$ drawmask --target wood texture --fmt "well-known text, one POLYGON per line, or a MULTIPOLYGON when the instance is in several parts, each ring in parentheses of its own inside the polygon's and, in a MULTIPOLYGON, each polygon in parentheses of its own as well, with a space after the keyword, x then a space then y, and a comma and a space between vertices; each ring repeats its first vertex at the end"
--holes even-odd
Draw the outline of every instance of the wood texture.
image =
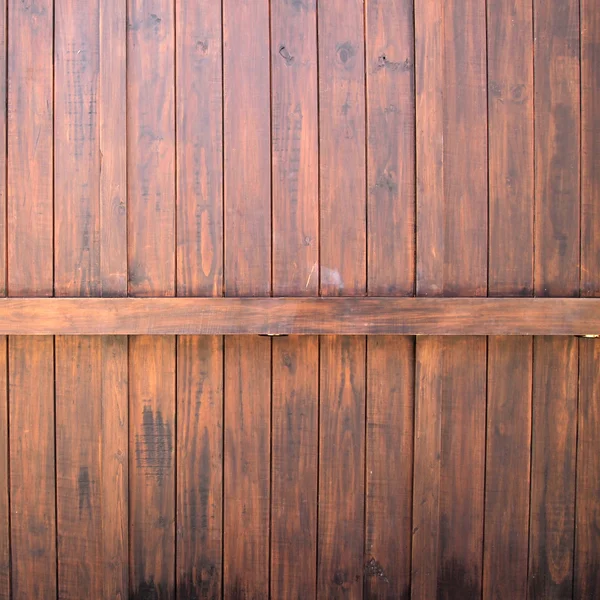
POLYGON ((11 573, 12 597, 16 600, 27 600, 31 598, 57 598, 55 475, 54 414, 54 342, 51 336, 38 337, 14 336, 9 339, 8 371, 9 391, 10 485, 11 515, 11 573))
POLYGON ((7 600, 11 599, 10 528, 10 514, 9 493, 10 489, 9 464, 9 438, 8 405, 8 388, 7 337, 0 337, 0 600, 7 600))
POLYGON ((532 458, 532 472, 529 556, 529 598, 558 598, 571 597, 573 589, 573 578, 575 474, 577 416, 577 339, 571 338, 536 337, 534 343, 532 458))
POLYGON ((484 337, 473 338, 455 337, 449 338, 432 337, 417 339, 416 363, 414 499, 413 504, 412 598, 473 598, 481 595, 482 550, 484 498, 486 359, 486 341, 484 337))
POLYGON ((269 7, 267 2, 223 0, 223 42, 224 112, 225 250, 225 294, 231 296, 269 296, 271 289, 271 213, 270 140, 269 7))
POLYGON ((579 296, 579 271, 578 266, 580 247, 579 227, 580 219, 580 115, 579 0, 556 0, 546 1, 534 0, 535 110, 535 247, 536 251, 535 272, 535 295, 540 296, 579 296))
POLYGON ((177 184, 177 295, 186 296, 199 295, 208 296, 221 295, 223 284, 223 179, 222 66, 221 3, 204 0, 200 2, 179 2, 175 3, 176 17, 176 66, 177 80, 176 93, 177 184))
POLYGON ((175 595, 175 397, 176 390, 175 369, 175 338, 171 336, 136 336, 129 339, 129 407, 130 473, 129 486, 130 508, 130 570, 131 594, 134 599, 154 598, 158 600, 173 599, 175 595))
POLYGON ((5 143, 0 145, 0 171, 3 175, 0 179, 0 296, 7 296, 7 176, 7 131, 8 83, 7 68, 8 62, 7 55, 8 51, 7 34, 8 30, 7 15, 8 0, 3 0, 0 4, 0 98, 4 99, 4 106, 0 112, 0 137, 5 143))
POLYGON ((224 595, 228 598, 268 598, 269 592, 270 454, 271 419, 270 414, 270 375, 271 341, 265 338, 248 338, 233 336, 225 339, 224 478, 224 595))
POLYGON ((600 425, 600 384, 599 380, 600 358, 600 343, 596 340, 583 340, 579 341, 579 391, 577 454, 576 520, 575 535, 575 572, 574 597, 578 599, 592 598, 600 587, 600 560, 597 553, 600 542, 600 483, 598 479, 600 468, 600 446, 598 432, 600 425))
POLYGON ((318 537, 317 598, 363 598, 364 511, 365 393, 365 363, 366 341, 363 337, 353 338, 345 336, 323 336, 320 343, 320 413, 319 458, 318 537))
POLYGON ((180 336, 177 342, 177 550, 176 558, 177 599, 221 598, 222 561, 223 409, 223 337, 180 336))

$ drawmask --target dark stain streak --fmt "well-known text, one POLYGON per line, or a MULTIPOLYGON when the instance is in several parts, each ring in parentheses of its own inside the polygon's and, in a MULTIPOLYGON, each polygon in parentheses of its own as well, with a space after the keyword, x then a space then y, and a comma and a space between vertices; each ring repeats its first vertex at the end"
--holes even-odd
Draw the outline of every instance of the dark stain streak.
POLYGON ((170 467, 173 447, 170 424, 164 422, 161 411, 154 413, 150 407, 144 407, 142 419, 142 433, 136 436, 136 456, 138 466, 146 472, 147 476, 155 478, 161 485, 170 467))
POLYGON ((377 63, 377 70, 384 69, 394 72, 410 72, 413 67, 412 61, 408 58, 402 62, 398 62, 390 61, 385 54, 379 56, 377 63))
POLYGON ((375 558, 371 558, 364 564, 364 575, 367 577, 375 577, 389 583, 389 579, 385 573, 383 568, 379 562, 375 558))
POLYGON ((159 600, 164 598, 173 597, 168 592, 167 586, 161 583, 155 584, 152 578, 148 581, 142 582, 129 596, 129 600, 159 600))
POLYGON ((198 40, 195 45, 195 47, 196 51, 205 56, 208 52, 208 44, 206 41, 202 40, 198 40))
POLYGON ((77 483, 78 495, 79 515, 81 516, 84 510, 88 511, 88 513, 91 513, 91 485, 88 467, 81 467, 78 476, 77 483))
POLYGON ((219 577, 217 569, 213 563, 204 562, 199 565, 198 573, 195 578, 189 573, 184 575, 179 581, 177 585, 176 596, 178 600, 202 600, 212 598, 216 598, 216 591, 219 577))
POLYGON ((447 598, 466 599, 464 600, 479 598, 481 594, 481 587, 475 578, 468 573, 464 565, 455 559, 452 559, 443 563, 437 584, 437 600, 446 600, 447 598))
POLYGON ((294 56, 292 56, 284 45, 279 46, 279 55, 284 59, 287 66, 291 66, 294 62, 294 56))
POLYGON ((375 188, 384 189, 391 193, 395 193, 398 188, 397 183, 395 180, 394 173, 386 172, 379 175, 375 184, 375 188))

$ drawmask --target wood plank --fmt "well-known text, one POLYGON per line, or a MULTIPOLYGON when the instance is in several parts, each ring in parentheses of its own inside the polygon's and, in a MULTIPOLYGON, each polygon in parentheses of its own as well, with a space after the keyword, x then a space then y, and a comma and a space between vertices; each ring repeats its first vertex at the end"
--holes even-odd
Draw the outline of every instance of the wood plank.
POLYGON ((585 296, 600 296, 600 119, 600 53, 600 11, 597 3, 592 0, 580 0, 581 53, 581 227, 581 294, 585 296))
POLYGON ((53 1, 41 0, 34 4, 9 0, 8 14, 10 35, 8 41, 8 141, 7 170, 8 294, 16 296, 53 296, 53 111, 53 1))
POLYGON ((54 424, 54 342, 52 336, 34 337, 13 336, 9 340, 9 418, 10 466, 12 599, 25 600, 32 598, 57 598, 56 530, 54 424))
POLYGON ((221 296, 223 284, 223 177, 222 70, 221 3, 205 0, 201 2, 179 2, 175 4, 176 16, 176 62, 177 84, 176 88, 177 168, 177 296, 221 296))
POLYGON ((416 62, 418 68, 415 76, 416 94, 417 224, 417 295, 485 296, 487 289, 487 174, 486 40, 485 5, 484 0, 446 1, 437 0, 432 2, 416 2, 415 7, 416 62))
POLYGON ((323 296, 361 296, 366 294, 366 194, 364 51, 364 20, 362 0, 331 0, 318 8, 319 56, 320 182, 320 287, 323 296))
POLYGON ((533 232, 534 188, 533 107, 534 98, 533 81, 532 3, 521 0, 508 4, 500 0, 492 0, 487 3, 488 51, 489 219, 489 296, 531 296, 533 292, 533 232))
POLYGON ((368 292, 372 296, 413 295, 415 274, 415 129, 414 54, 413 0, 376 0, 367 4, 366 17, 366 50, 368 194, 368 292))
POLYGON ((574 597, 578 599, 593 598, 600 586, 600 559, 599 555, 600 541, 600 481, 598 477, 600 470, 600 438, 598 434, 600 426, 600 346, 599 340, 581 339, 579 343, 579 396, 577 454, 576 521, 575 536, 575 578, 574 597))
POLYGON ((271 289, 271 242, 270 111, 269 39, 269 2, 240 2, 236 0, 223 0, 224 131, 225 225, 225 294, 231 296, 269 296, 271 289))
POLYGON ((128 0, 127 79, 127 109, 128 220, 128 250, 129 294, 135 296, 173 296, 175 292, 175 189, 174 50, 174 19, 173 0, 128 0))
POLYGON ((401 599, 410 597, 412 493, 414 384, 414 366, 415 344, 413 338, 376 336, 368 339, 367 352, 366 513, 365 598, 401 599))
POLYGON ((529 568, 529 598, 571 598, 573 591, 573 576, 575 476, 577 414, 578 345, 576 338, 536 337, 534 341, 532 468, 529 568))
POLYGON ((310 598, 314 596, 316 579, 318 436, 318 389, 319 345, 317 336, 291 337, 273 340, 272 393, 272 515, 271 538, 271 596, 275 598, 310 598))
POLYGON ((272 128, 273 244, 273 292, 278 295, 312 296, 319 292, 319 185, 318 118, 316 12, 316 0, 295 3, 284 0, 271 1, 272 128))
POLYGON ((224 481, 224 526, 223 589, 225 598, 267 598, 269 594, 269 524, 270 502, 270 376, 271 342, 268 338, 234 337, 225 339, 224 481))
POLYGON ((416 365, 415 468, 413 511, 412 593, 415 598, 447 597, 452 598, 475 598, 481 595, 483 535, 485 439, 486 338, 442 337, 429 337, 417 339, 416 365))
POLYGON ((365 386, 366 342, 364 337, 351 338, 346 336, 326 336, 321 338, 320 387, 319 488, 318 511, 318 543, 317 598, 363 598, 363 593, 365 424, 365 386))
POLYGON ((7 290, 7 182, 7 118, 8 81, 7 72, 7 54, 8 50, 7 43, 7 10, 8 0, 3 0, 0 4, 0 98, 4 99, 4 105, 0 112, 0 140, 5 140, 0 149, 0 171, 3 175, 0 179, 0 296, 7 296, 7 290))
POLYGON ((130 506, 130 575, 132 597, 136 599, 154 598, 161 600, 175 597, 175 419, 175 336, 135 336, 129 340, 129 377, 130 451, 131 455, 129 488, 130 506))
POLYGON ((12 334, 135 335, 185 334, 190 335, 267 334, 411 335, 583 335, 600 333, 600 298, 374 298, 169 298, 136 299, 132 298, 30 299, 0 298, 0 335, 12 334))
POLYGON ((540 296, 579 296, 580 210, 580 79, 579 0, 534 0, 535 140, 535 295, 540 296))
POLYGON ((222 525, 223 395, 223 337, 180 336, 177 342, 177 551, 176 559, 177 573, 177 598, 181 600, 192 600, 196 598, 221 598, 222 560, 222 525))
POLYGON ((10 534, 10 515, 9 492, 10 487, 9 466, 9 436, 8 409, 8 389, 7 338, 3 336, 0 339, 0 600, 10 600, 11 596, 10 534))
POLYGON ((529 517, 532 391, 532 361, 533 343, 531 337, 492 337, 488 341, 488 384, 485 519, 483 598, 527 598, 527 572, 529 517))

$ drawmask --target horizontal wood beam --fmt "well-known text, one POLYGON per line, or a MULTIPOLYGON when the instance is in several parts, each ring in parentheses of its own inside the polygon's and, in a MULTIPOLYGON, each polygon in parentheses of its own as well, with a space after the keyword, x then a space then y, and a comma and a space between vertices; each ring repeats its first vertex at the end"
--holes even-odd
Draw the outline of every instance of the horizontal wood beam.
POLYGON ((8 298, 0 299, 0 335, 15 335, 62 334, 66 335, 185 334, 207 335, 236 334, 333 334, 354 335, 387 334, 422 335, 581 335, 600 334, 600 299, 574 298, 389 298, 362 297, 358 298, 8 298))

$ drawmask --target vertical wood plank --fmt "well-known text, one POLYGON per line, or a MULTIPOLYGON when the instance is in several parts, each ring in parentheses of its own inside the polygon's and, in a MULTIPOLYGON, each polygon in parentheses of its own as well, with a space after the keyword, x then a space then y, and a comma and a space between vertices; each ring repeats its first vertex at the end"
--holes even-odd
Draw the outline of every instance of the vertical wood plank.
POLYGON ((51 0, 40 0, 34 3, 24 3, 17 0, 9 0, 8 125, 7 231, 8 235, 8 293, 14 296, 53 296, 53 200, 52 196, 53 178, 53 51, 53 4, 51 0))
POLYGON ((222 554, 222 539, 223 377, 223 338, 215 336, 179 336, 177 351, 177 599, 221 598, 222 554))
POLYGON ((267 598, 269 594, 269 537, 270 481, 270 377, 271 343, 268 338, 249 336, 233 336, 225 338, 224 485, 224 594, 226 598, 267 598))
POLYGON ((367 427, 366 450, 366 535, 365 598, 401 599, 410 597, 412 495, 414 380, 414 338, 401 336, 376 336, 367 338, 367 427))
POLYGON ((225 291, 228 296, 268 296, 271 291, 271 240, 270 113, 269 36, 269 3, 265 0, 251 1, 223 0, 224 85, 225 251, 225 291))
POLYGON ((490 336, 488 343, 488 396, 486 470, 484 567, 483 598, 527 598, 527 570, 529 517, 531 432, 532 348, 532 337, 510 336, 490 336))
POLYGON ((318 553, 318 598, 363 598, 364 509, 365 395, 365 362, 366 342, 364 337, 334 336, 322 336, 321 341, 319 478, 318 553))
POLYGON ((598 476, 600 469, 600 438, 598 434, 600 426, 600 344, 598 340, 582 339, 579 343, 579 392, 576 505, 575 574, 574 598, 580 599, 593 598, 600 586, 600 559, 599 555, 600 541, 600 480, 598 476))
POLYGON ((177 145, 177 296, 208 296, 221 295, 223 280, 223 230, 222 77, 221 2, 204 1, 200 2, 176 2, 176 59, 177 85, 176 89, 177 145))
POLYGON ((26 600, 32 598, 55 598, 57 594, 55 475, 54 428, 54 344, 52 336, 11 336, 9 342, 9 415, 10 464, 12 596, 14 600, 26 600))
MULTIPOLYGON (((272 128, 273 242, 273 295, 315 296, 319 289, 318 119, 317 28, 316 2, 293 3, 277 0, 271 3, 272 128)), ((291 337, 272 340, 272 404, 271 597, 312 598, 315 594, 317 538, 318 416, 318 375, 319 353, 318 337, 291 337)))
POLYGON ((363 2, 359 0, 332 0, 319 7, 318 16, 319 46, 319 87, 320 151, 320 214, 321 224, 320 247, 321 258, 320 281, 323 295, 361 296, 366 294, 366 217, 365 194, 366 188, 365 137, 364 36, 363 2))
POLYGON ((10 600, 11 594, 10 536, 9 473, 9 439, 8 422, 7 353, 7 339, 4 335, 0 340, 0 600, 10 600))
POLYGON ((600 292, 600 136, 600 68, 600 9, 594 0, 580 0, 581 54, 581 209, 581 294, 585 296, 597 296, 600 292))
POLYGON ((498 0, 491 0, 487 2, 488 52, 489 217, 489 296, 530 296, 533 292, 533 225, 534 191, 533 105, 534 99, 533 74, 532 3, 522 0, 510 3, 498 0))
POLYGON ((575 337, 535 337, 534 342, 532 468, 529 569, 529 598, 571 598, 573 590, 575 471, 577 416, 578 345, 575 337))
POLYGON ((579 0, 534 0, 535 76, 535 257, 535 295, 540 296, 579 296, 580 208, 580 119, 579 0))
POLYGON ((174 468, 175 410, 175 336, 132 336, 129 344, 130 451, 131 455, 129 491, 130 497, 130 562, 132 595, 134 599, 155 598, 161 600, 175 598, 174 565, 175 537, 175 472, 174 468))
POLYGON ((375 0, 367 3, 366 18, 366 46, 368 197, 368 294, 375 296, 398 295, 412 295, 414 291, 415 247, 415 127, 413 2, 409 0, 375 0))
POLYGON ((7 212, 7 142, 7 91, 8 87, 7 58, 7 6, 8 0, 3 0, 0 4, 0 96, 3 100, 4 105, 0 112, 0 140, 2 141, 0 151, 0 197, 0 296, 7 296, 7 224, 6 220, 7 212))

